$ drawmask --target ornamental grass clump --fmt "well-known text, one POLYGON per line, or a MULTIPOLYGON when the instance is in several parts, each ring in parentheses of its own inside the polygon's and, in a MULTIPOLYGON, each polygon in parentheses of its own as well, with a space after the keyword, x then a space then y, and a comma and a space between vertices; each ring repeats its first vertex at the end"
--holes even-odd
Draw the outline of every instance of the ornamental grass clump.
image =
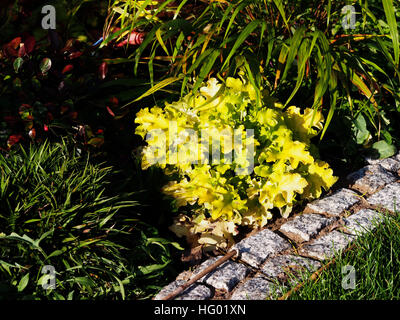
POLYGON ((185 236, 194 245, 203 244, 206 248, 227 247, 233 244, 233 238, 238 232, 237 226, 264 227, 273 214, 273 209, 278 209, 283 217, 288 216, 296 202, 304 199, 309 200, 320 197, 323 190, 328 190, 337 180, 328 164, 316 158, 311 143, 311 138, 317 135, 323 128, 323 116, 320 111, 308 108, 302 111, 299 107, 291 106, 284 110, 282 105, 264 91, 260 100, 257 92, 251 84, 244 79, 228 77, 224 85, 212 77, 199 91, 190 93, 176 102, 166 104, 164 109, 157 107, 145 108, 139 111, 135 120, 137 124, 136 133, 142 136, 148 144, 142 151, 142 168, 146 169, 153 165, 160 166, 172 180, 162 189, 164 193, 175 198, 178 207, 188 206, 191 214, 179 214, 170 229, 180 236, 185 236))
POLYGON ((8 153, 0 152, 0 300, 33 300, 142 299, 148 297, 165 285, 172 259, 173 247, 180 249, 179 245, 160 237, 157 229, 140 220, 141 203, 131 200, 134 194, 122 192, 116 188, 117 171, 111 167, 93 163, 91 156, 80 151, 71 140, 65 138, 59 143, 44 142, 40 145, 32 144, 28 147, 17 145, 8 153))

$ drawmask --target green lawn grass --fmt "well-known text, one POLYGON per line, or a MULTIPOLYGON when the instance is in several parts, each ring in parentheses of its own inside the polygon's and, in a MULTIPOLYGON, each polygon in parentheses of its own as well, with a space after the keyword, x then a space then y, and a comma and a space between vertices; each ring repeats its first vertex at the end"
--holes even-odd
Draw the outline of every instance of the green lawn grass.
MULTIPOLYGON (((344 253, 332 264, 322 272, 320 274, 315 281, 311 280, 307 280, 299 290, 290 295, 289 300, 381 300, 400 299, 400 213, 395 216, 384 216, 384 223, 377 225, 376 231, 365 234, 356 240, 354 248, 344 253), (346 289, 342 286, 343 279, 349 272, 342 273, 342 268, 346 266, 353 266, 355 271, 355 287, 346 289)), ((283 293, 287 292, 291 288, 287 288, 283 293)))

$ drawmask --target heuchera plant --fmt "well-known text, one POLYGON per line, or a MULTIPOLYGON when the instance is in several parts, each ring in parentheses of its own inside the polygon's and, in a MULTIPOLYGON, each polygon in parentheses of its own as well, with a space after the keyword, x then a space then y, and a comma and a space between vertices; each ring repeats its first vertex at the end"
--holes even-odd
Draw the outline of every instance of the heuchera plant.
POLYGON ((194 245, 203 244, 206 248, 227 247, 233 244, 233 236, 237 234, 237 226, 262 227, 272 218, 272 209, 279 209, 283 217, 288 217, 296 201, 303 199, 309 200, 320 197, 323 189, 328 190, 337 180, 328 164, 315 158, 310 150, 311 144, 310 139, 318 134, 323 126, 323 117, 321 112, 308 108, 301 112, 300 108, 292 106, 284 110, 283 106, 263 91, 261 103, 257 103, 257 96, 254 87, 243 78, 227 78, 225 85, 220 83, 213 77, 196 93, 191 92, 180 100, 163 107, 145 108, 139 111, 135 121, 138 125, 135 132, 145 138, 148 144, 142 151, 142 168, 145 169, 152 165, 161 166, 172 181, 163 188, 164 193, 175 198, 178 207, 190 205, 192 215, 179 214, 171 228, 178 236, 185 236, 194 245), (221 155, 217 160, 208 158, 217 148, 221 155), (254 161, 254 170, 237 170, 249 167, 249 155, 254 161), (232 143, 232 136, 241 137, 241 145, 232 143), (252 129, 254 134, 249 136, 247 129, 252 129), (223 138, 220 148, 215 147, 223 138), (247 148, 250 144, 254 148, 247 148))

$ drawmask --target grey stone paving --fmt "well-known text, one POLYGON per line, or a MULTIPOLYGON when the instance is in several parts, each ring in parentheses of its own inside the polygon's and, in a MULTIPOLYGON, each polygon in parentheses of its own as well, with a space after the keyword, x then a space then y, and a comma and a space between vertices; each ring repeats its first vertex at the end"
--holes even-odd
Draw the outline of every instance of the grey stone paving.
POLYGON ((363 209, 347 218, 344 218, 343 220, 345 224, 343 231, 349 233, 353 235, 360 235, 375 229, 376 224, 383 220, 381 214, 373 210, 367 209, 363 209))
MULTIPOLYGON (((250 270, 245 265, 230 261, 227 261, 210 273, 200 279, 199 282, 204 282, 218 289, 222 289, 227 291, 231 291, 236 284, 243 279, 244 279, 250 270)), ((219 259, 221 257, 214 257, 216 258, 211 258, 202 263, 193 273, 193 277, 199 273, 219 259)))
POLYGON ((347 178, 352 185, 352 188, 361 192, 371 194, 375 192, 382 187, 397 180, 396 176, 391 173, 387 171, 381 166, 378 164, 376 165, 369 165, 347 176, 347 178))
POLYGON ((341 214, 344 210, 348 210, 352 206, 356 204, 361 200, 359 196, 353 191, 343 188, 337 191, 331 195, 322 199, 314 201, 308 204, 306 208, 307 212, 321 213, 325 213, 333 216, 337 216, 341 214))
POLYGON ((351 241, 355 238, 354 236, 342 233, 338 231, 333 231, 315 240, 299 249, 299 253, 322 261, 333 258, 336 252, 340 251, 346 248, 351 241))
POLYGON ((299 256, 289 254, 287 255, 281 255, 267 260, 267 261, 262 268, 262 271, 267 277, 282 281, 287 281, 292 284, 295 284, 302 276, 304 274, 308 271, 311 272, 315 271, 321 266, 320 262, 307 258, 299 256))
MULTIPOLYGON (((195 283, 175 298, 175 300, 204 300, 209 299, 213 296, 213 292, 210 288, 206 286, 201 284, 195 283)), ((154 300, 160 300, 164 297, 171 293, 186 282, 182 280, 178 280, 171 283, 162 289, 154 298, 154 300)))
POLYGON ((335 219, 329 219, 321 216, 317 214, 302 214, 287 222, 280 227, 279 231, 286 235, 289 238, 299 243, 309 241, 313 237, 317 235, 319 231, 335 221, 335 219))
POLYGON ((377 165, 377 164, 381 165, 384 169, 393 173, 398 173, 398 172, 400 169, 400 153, 399 155, 389 158, 380 160, 380 159, 375 160, 367 159, 367 162, 372 165, 377 165))
POLYGON ((272 231, 267 229, 264 229, 256 233, 256 234, 242 240, 231 248, 239 251, 239 258, 254 267, 258 267, 270 256, 276 254, 285 250, 289 249, 291 246, 288 241, 287 241, 272 231))
POLYGON ((376 193, 368 198, 367 197, 367 202, 378 207, 392 211, 400 211, 400 183, 394 183, 389 185, 388 185, 381 190, 376 193))
POLYGON ((274 296, 280 292, 277 285, 269 281, 263 276, 258 275, 248 280, 236 288, 231 297, 231 300, 264 300, 270 298, 274 298, 274 296))

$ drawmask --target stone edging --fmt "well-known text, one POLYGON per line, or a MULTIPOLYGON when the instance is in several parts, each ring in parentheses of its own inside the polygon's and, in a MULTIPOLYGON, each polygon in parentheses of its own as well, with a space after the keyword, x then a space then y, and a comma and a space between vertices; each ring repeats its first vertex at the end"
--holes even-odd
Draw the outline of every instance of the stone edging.
MULTIPOLYGON (((400 202, 400 153, 393 157, 381 160, 366 160, 370 164, 346 177, 350 188, 342 188, 330 195, 312 202, 308 204, 302 214, 290 218, 276 231, 264 229, 242 240, 233 246, 239 253, 235 261, 228 261, 223 264, 188 288, 175 299, 180 300, 204 300, 216 298, 216 292, 223 292, 225 297, 232 300, 261 300, 271 297, 276 281, 292 286, 300 282, 300 277, 292 276, 306 269, 311 272, 316 271, 325 262, 331 259, 343 250, 360 235, 373 229, 375 220, 379 222, 380 214, 374 210, 383 209, 394 213, 396 204, 400 202)), ((218 257, 213 257, 205 261, 192 272, 183 272, 176 280, 165 287, 154 297, 155 301, 161 299, 213 263, 218 257)))

